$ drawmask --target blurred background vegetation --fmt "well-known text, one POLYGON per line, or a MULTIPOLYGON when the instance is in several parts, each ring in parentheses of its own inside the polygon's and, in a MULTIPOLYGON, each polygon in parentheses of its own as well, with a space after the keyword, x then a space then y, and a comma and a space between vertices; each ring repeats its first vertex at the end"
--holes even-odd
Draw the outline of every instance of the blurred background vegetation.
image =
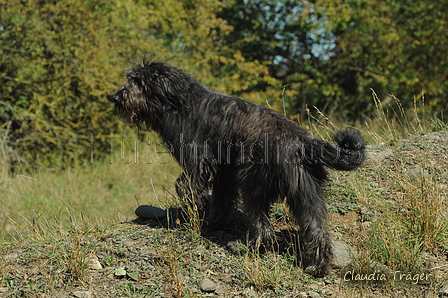
MULTIPOLYGON (((68 0, 52 1, 30 0, 0 0, 0 175, 39 167, 56 168, 78 162, 89 162, 94 148, 108 148, 111 137, 131 131, 113 114, 113 105, 108 98, 124 81, 124 73, 132 61, 140 61, 145 57, 173 64, 189 72, 199 81, 218 91, 241 97, 295 116, 300 120, 309 108, 315 106, 325 115, 335 115, 347 124, 366 121, 376 111, 371 89, 386 103, 398 97, 405 110, 424 100, 424 109, 442 120, 447 108, 448 40, 448 1, 370 0, 327 1, 263 0, 160 0, 68 0)), ((109 155, 108 150, 95 150, 96 158, 109 155)))

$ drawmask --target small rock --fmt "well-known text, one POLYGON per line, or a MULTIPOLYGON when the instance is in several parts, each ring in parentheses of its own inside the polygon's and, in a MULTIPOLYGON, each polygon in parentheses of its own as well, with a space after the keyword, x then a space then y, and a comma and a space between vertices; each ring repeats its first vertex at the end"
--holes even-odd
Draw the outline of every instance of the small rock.
POLYGON ((220 295, 225 294, 227 291, 227 287, 224 285, 219 285, 214 292, 215 294, 220 295))
POLYGON ((317 281, 312 283, 308 286, 313 290, 317 290, 321 288, 322 288, 323 284, 322 286, 322 282, 319 282, 317 281))
POLYGON ((19 255, 16 253, 13 253, 6 255, 3 257, 6 262, 15 262, 17 259, 19 255))
POLYGON ((364 206, 360 208, 359 213, 359 219, 361 222, 362 223, 367 221, 371 221, 373 217, 374 213, 367 208, 367 207, 364 206))
POLYGON ((385 148, 373 151, 371 151, 367 152, 368 157, 376 161, 378 161, 384 159, 389 156, 393 154, 393 151, 389 148, 385 148))
POLYGON ((364 206, 362 208, 361 206, 359 213, 360 211, 360 215, 367 215, 369 212, 369 208, 368 208, 364 206))
POLYGON ((333 295, 333 291, 330 289, 325 289, 323 292, 324 295, 327 296, 332 296, 333 295))
POLYGON ((100 262, 99 261, 97 256, 93 254, 91 254, 88 259, 88 265, 89 269, 95 270, 99 270, 102 269, 102 266, 100 262))
POLYGON ((96 272, 93 274, 93 278, 98 280, 99 279, 102 277, 102 274, 98 272, 96 272))
POLYGON ((203 279, 201 282, 200 287, 202 291, 207 292, 215 292, 217 288, 217 284, 212 281, 209 279, 203 279))
POLYGON ((114 273, 115 276, 120 277, 126 276, 127 274, 125 267, 119 267, 118 269, 117 267, 114 273))
POLYGON ((73 295, 74 296, 78 298, 90 298, 92 297, 92 293, 89 291, 76 291, 72 293, 73 295))
POLYGON ((161 208, 156 207, 147 205, 140 205, 135 211, 135 213, 139 218, 144 219, 162 219, 166 217, 166 210, 161 208))
POLYGON ((405 175, 412 179, 420 179, 428 176, 428 171, 424 170, 420 165, 416 165, 415 167, 405 172, 405 175))
POLYGON ((351 263, 352 261, 352 257, 354 256, 354 252, 352 248, 347 244, 341 241, 333 241, 334 251, 334 253, 333 266, 337 268, 341 268, 345 267, 351 263))
POLYGON ((307 293, 308 297, 313 298, 319 298, 322 296, 318 293, 313 291, 308 291, 307 293))
POLYGON ((232 281, 232 275, 230 274, 224 274, 219 278, 225 283, 231 283, 232 281))
POLYGON ((369 230, 370 230, 371 224, 371 222, 367 221, 363 222, 361 224, 362 229, 366 231, 369 230))
POLYGON ((245 292, 247 298, 258 298, 258 294, 255 290, 251 288, 250 290, 249 288, 246 292, 246 294, 245 292))

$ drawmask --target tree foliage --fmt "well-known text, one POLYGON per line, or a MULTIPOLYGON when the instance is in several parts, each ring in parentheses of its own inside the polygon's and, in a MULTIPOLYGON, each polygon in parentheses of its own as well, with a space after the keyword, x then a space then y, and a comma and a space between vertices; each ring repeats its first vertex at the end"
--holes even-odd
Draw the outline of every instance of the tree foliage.
POLYGON ((71 159, 85 158, 91 147, 91 140, 103 142, 105 136, 117 127, 116 122, 112 120, 107 95, 116 88, 116 84, 122 74, 120 57, 127 54, 121 41, 128 39, 113 22, 114 14, 112 5, 98 1, 12 1, 2 4, 0 37, 1 73, 0 123, 4 123, 3 128, 9 124, 9 145, 15 148, 25 166, 44 165, 53 167, 55 162, 66 162, 71 159))
MULTIPOLYGON (((390 0, 381 2, 369 0, 326 1, 322 0, 310 1, 286 0, 277 1, 259 0, 235 0, 233 5, 226 7, 219 15, 235 28, 234 33, 225 41, 239 50, 246 59, 272 63, 269 67, 269 74, 296 92, 289 100, 289 112, 296 113, 304 110, 305 105, 316 105, 327 112, 336 111, 341 115, 355 119, 362 113, 368 114, 372 110, 371 89, 384 96, 393 93, 400 97, 404 105, 411 105, 415 97, 419 98, 424 92, 427 105, 435 111, 446 110, 448 90, 446 83, 448 69, 446 56, 448 48, 447 39, 447 2, 431 0, 423 2, 390 0)), ((258 88, 265 89, 265 85, 259 83, 258 88)))
POLYGON ((166 61, 184 69, 215 90, 231 94, 293 114, 303 112, 306 106, 317 106, 326 113, 334 111, 353 120, 372 109, 371 87, 381 96, 394 92, 406 106, 424 92, 427 105, 435 110, 446 110, 447 102, 447 6, 446 0, 421 2, 388 0, 380 2, 368 0, 327 1, 269 0, 168 0, 164 1, 146 0, 51 0, 0 0, 0 138, 1 168, 8 170, 19 165, 38 166, 55 166, 61 163, 76 160, 88 161, 93 148, 108 147, 108 137, 126 130, 115 116, 108 98, 123 81, 124 71, 131 61, 141 61, 145 55, 148 59, 166 61))
POLYGON ((241 57, 229 55, 229 49, 219 47, 221 37, 232 30, 224 21, 216 17, 215 12, 221 8, 220 2, 209 0, 180 2, 175 0, 155 1, 56 0, 52 1, 26 0, 3 0, 1 4, 0 24, 0 125, 3 149, 9 149, 10 154, 3 154, 2 168, 9 170, 18 166, 53 166, 72 161, 87 162, 93 148, 108 148, 109 138, 123 129, 112 111, 113 104, 107 99, 123 81, 124 71, 131 61, 141 61, 144 56, 153 59, 168 61, 191 72, 205 83, 213 84, 211 72, 218 73, 214 67, 220 61, 226 60, 226 65, 232 65, 238 76, 233 73, 220 73, 225 92, 241 91, 251 84, 239 79, 240 69, 254 73, 260 68, 256 63, 246 62, 241 57))
POLYGON ((445 83, 448 72, 446 54, 448 50, 447 36, 448 14, 447 6, 448 2, 431 0, 423 2, 407 1, 387 1, 380 3, 370 0, 361 1, 346 1, 342 4, 332 6, 322 0, 325 10, 333 13, 330 17, 332 28, 337 40, 337 46, 334 53, 335 57, 332 68, 340 67, 339 72, 351 72, 353 77, 351 80, 357 91, 354 95, 362 96, 369 92, 369 88, 373 88, 384 95, 394 93, 410 105, 415 97, 419 97, 424 93, 428 106, 434 110, 445 110, 447 101, 448 89, 445 83))

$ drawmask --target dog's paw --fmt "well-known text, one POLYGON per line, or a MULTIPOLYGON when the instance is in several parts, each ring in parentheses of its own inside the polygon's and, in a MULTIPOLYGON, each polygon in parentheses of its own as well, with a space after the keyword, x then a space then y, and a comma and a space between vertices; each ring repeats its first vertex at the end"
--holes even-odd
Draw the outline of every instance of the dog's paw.
POLYGON ((304 270, 304 272, 313 276, 314 277, 323 277, 327 275, 329 270, 328 269, 327 267, 323 268, 317 267, 319 266, 312 265, 307 267, 304 270))
POLYGON ((232 254, 236 255, 240 255, 248 252, 248 248, 238 240, 234 241, 231 241, 227 243, 227 248, 232 254))

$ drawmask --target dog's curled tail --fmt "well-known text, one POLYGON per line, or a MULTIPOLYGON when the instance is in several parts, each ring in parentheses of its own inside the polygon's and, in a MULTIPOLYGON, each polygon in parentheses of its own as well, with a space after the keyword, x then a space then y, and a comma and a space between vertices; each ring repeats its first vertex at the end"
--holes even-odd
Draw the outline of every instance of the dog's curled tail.
POLYGON ((321 160, 325 166, 338 170, 348 171, 353 170, 362 165, 366 158, 365 151, 366 142, 358 130, 350 129, 346 130, 338 131, 333 138, 337 145, 336 147, 332 146, 322 146, 324 147, 322 151, 321 160))

